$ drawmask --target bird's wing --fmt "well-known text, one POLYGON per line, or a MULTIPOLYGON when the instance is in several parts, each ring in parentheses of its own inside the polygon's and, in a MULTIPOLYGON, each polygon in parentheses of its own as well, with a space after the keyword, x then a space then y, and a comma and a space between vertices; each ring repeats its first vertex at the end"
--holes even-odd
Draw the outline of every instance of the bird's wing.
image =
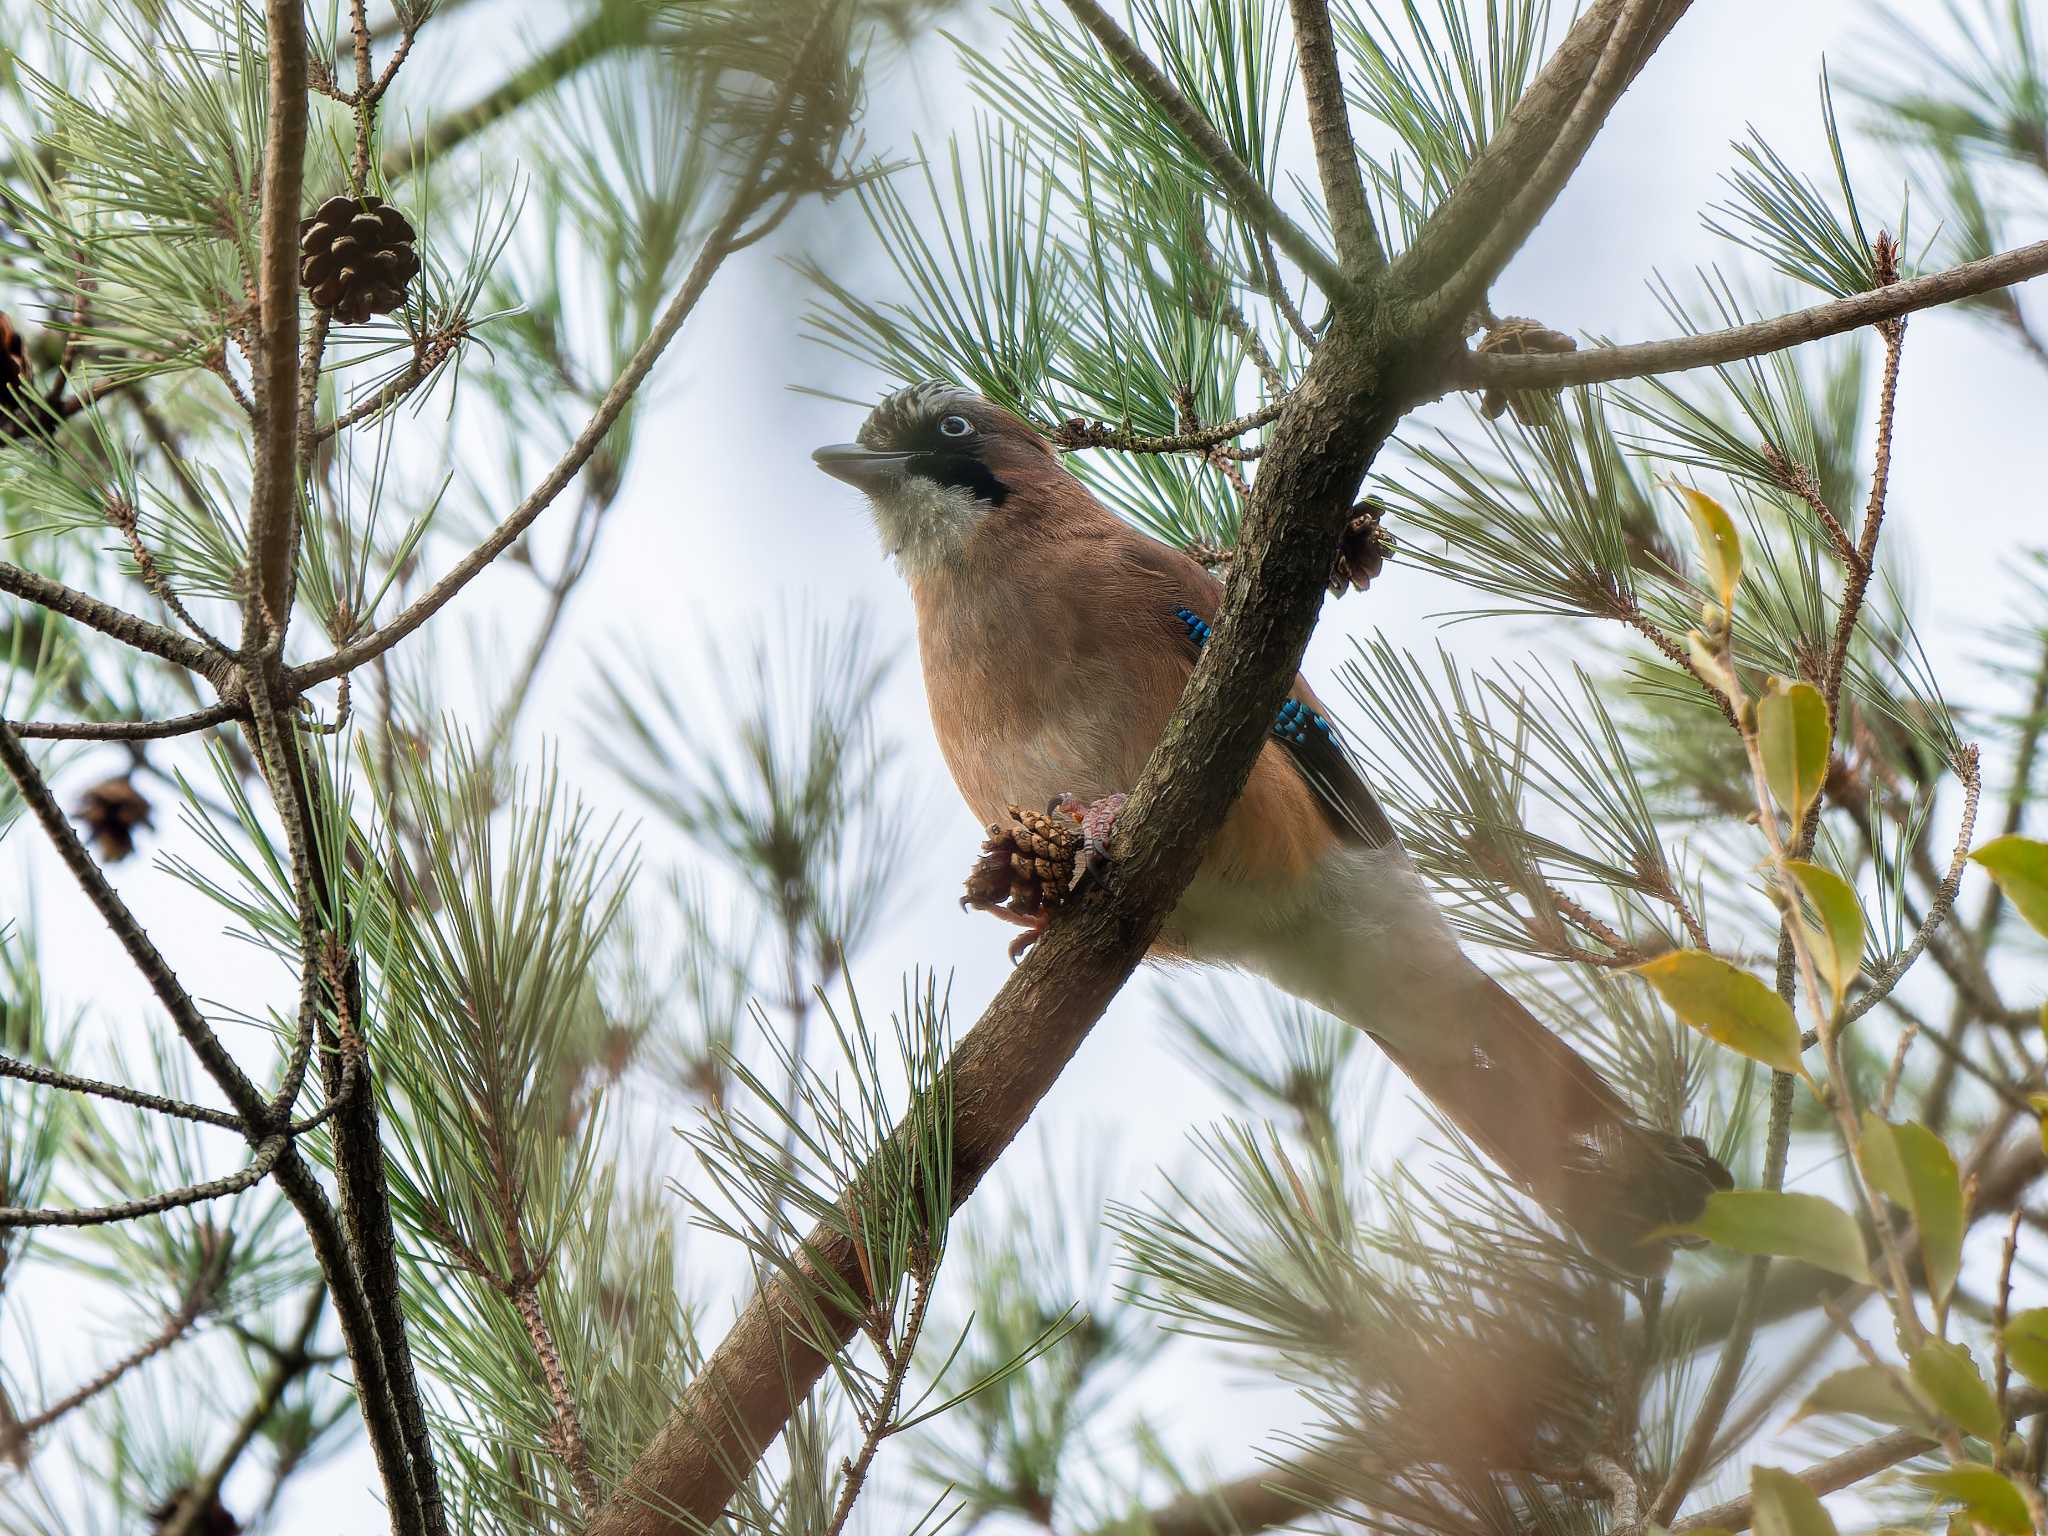
MULTIPOLYGON (((1397 841, 1391 824, 1342 743, 1330 718, 1299 674, 1272 725, 1272 740, 1313 792, 1337 836, 1346 841, 1367 846, 1385 846, 1397 841)), ((1126 556, 1154 578, 1154 590, 1165 589, 1159 621, 1173 631, 1190 667, 1206 641, 1221 605, 1222 585, 1191 558, 1156 541, 1134 537, 1126 556)))

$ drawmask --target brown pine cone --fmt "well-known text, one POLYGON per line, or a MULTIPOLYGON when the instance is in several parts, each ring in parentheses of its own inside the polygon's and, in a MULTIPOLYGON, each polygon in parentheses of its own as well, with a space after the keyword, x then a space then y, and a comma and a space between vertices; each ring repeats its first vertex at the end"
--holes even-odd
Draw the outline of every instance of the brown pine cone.
POLYGON ((1395 551, 1394 539, 1382 527, 1386 507, 1375 498, 1369 498, 1356 506, 1340 542, 1339 551, 1328 585, 1332 596, 1340 596, 1347 590, 1365 591, 1383 569, 1385 559, 1395 551))
MULTIPOLYGON (((243 1529, 240 1523, 225 1507, 216 1493, 209 1506, 189 1528, 197 1536, 237 1536, 243 1529)), ((180 1486, 151 1512, 152 1530, 159 1531, 165 1530, 178 1515, 184 1502, 192 1494, 189 1486, 180 1486)))
MULTIPOLYGON (((1577 351, 1577 343, 1573 338, 1526 317, 1510 316, 1493 323, 1474 349, 1481 354, 1513 355, 1556 354, 1577 351)), ((1517 420, 1526 425, 1534 418, 1529 400, 1548 391, 1513 391, 1490 387, 1482 396, 1481 413, 1489 420, 1497 419, 1505 410, 1513 409, 1517 420)))
POLYGON ((85 792, 73 813, 95 840, 102 858, 109 862, 118 862, 134 854, 136 831, 150 826, 153 809, 150 803, 124 775, 102 782, 85 792))
POLYGON ((990 825, 980 857, 968 878, 962 904, 978 908, 1006 907, 1023 917, 1059 908, 1069 896, 1074 882, 1077 857, 1085 840, 1078 820, 1063 810, 1033 813, 1011 805, 1007 812, 1014 826, 990 825))
POLYGON ((26 352, 24 339, 7 314, 0 312, 0 410, 11 407, 19 396, 27 391, 31 378, 31 368, 26 352))
POLYGON ((360 324, 374 315, 402 307, 407 287, 421 269, 414 228, 400 211, 374 196, 334 196, 300 222, 301 281, 315 305, 330 311, 343 324, 360 324))

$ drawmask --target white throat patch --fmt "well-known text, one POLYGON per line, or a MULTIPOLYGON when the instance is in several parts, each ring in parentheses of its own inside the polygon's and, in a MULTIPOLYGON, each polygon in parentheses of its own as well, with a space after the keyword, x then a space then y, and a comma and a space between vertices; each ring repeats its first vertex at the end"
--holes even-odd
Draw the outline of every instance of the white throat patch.
POLYGON ((905 577, 910 577, 957 563, 976 524, 990 509, 989 504, 963 487, 944 485, 923 476, 910 475, 888 494, 870 497, 871 512, 886 553, 894 558, 905 577))

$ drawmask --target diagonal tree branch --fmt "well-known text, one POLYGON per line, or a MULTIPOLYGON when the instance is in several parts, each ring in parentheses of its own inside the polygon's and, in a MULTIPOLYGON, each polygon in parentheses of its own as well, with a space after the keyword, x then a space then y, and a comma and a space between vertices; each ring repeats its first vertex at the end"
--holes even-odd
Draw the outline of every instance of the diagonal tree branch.
POLYGON ((151 622, 46 576, 0 561, 0 592, 18 597, 98 631, 139 650, 214 678, 218 678, 220 659, 201 642, 151 622))
POLYGON ((1606 382, 1737 362, 2017 284, 2048 272, 2048 239, 1959 266, 1751 324, 1665 340, 1591 348, 1573 353, 1517 356, 1469 352, 1457 361, 1450 388, 1528 390, 1606 382))
MULTIPOLYGON (((1795 1476, 1818 1496, 1846 1488, 1889 1467, 1939 1448, 1937 1440, 1910 1430, 1901 1430, 1875 1439, 1798 1472, 1795 1476)), ((1699 1512, 1671 1527, 1672 1536, 1716 1530, 1738 1533, 1750 1529, 1756 1517, 1752 1501, 1747 1495, 1699 1512)), ((2014 1395, 2011 1405, 2013 1418, 2020 1420, 2048 1410, 2048 1392, 2032 1388, 2014 1395)))
POLYGON ((1315 158, 1340 260, 1349 271, 1369 276, 1384 268, 1387 259, 1366 201, 1358 156, 1351 132, 1349 112, 1333 36, 1327 0, 1290 0, 1297 63, 1302 79, 1315 158))
POLYGON ((1064 0, 1069 9, 1128 78, 1194 148, 1242 216, 1269 236, 1334 298, 1351 292, 1354 285, 1328 253, 1277 205, 1255 174, 1247 167, 1199 109, 1187 100, 1135 42, 1094 0, 1064 0))
MULTIPOLYGON (((1405 288, 1418 297, 1433 291, 1449 274, 1460 270, 1494 228, 1503 209, 1513 204, 1557 142, 1600 63, 1610 38, 1633 0, 1598 0, 1578 18, 1511 112, 1507 120, 1431 216, 1397 264, 1405 288)), ((1691 0, 1666 0, 1644 41, 1643 58, 1658 45, 1691 0)))
POLYGON ((605 56, 647 39, 652 7, 603 0, 583 23, 468 106, 436 120, 411 140, 388 148, 380 158, 380 174, 385 182, 396 183, 433 163, 605 56))
POLYGON ((1450 279, 1433 285, 1431 270, 1420 266, 1405 269, 1415 290, 1428 292, 1426 329, 1459 323, 1479 307, 1496 277, 1546 214, 1578 168, 1617 102, 1646 62, 1656 43, 1692 0, 1625 0, 1588 78, 1542 156, 1450 279))
MULTIPOLYGON (((1382 389, 1382 347, 1413 345, 1404 338, 1381 338, 1342 309, 1275 426, 1250 505, 1213 642, 1204 647, 1179 706, 1119 816, 1115 837, 1117 880, 1053 923, 954 1052, 945 1069, 955 1114, 950 1199, 958 1207, 1009 1145, 1151 945, 1244 782, 1264 738, 1264 723, 1292 680, 1327 588, 1330 554, 1347 522, 1360 480, 1397 419, 1382 389)), ((647 1536, 717 1519, 733 1492, 827 1366, 786 1283, 776 1279, 757 1295, 687 1388, 677 1409, 589 1529, 589 1536, 647 1536)), ((866 1297, 858 1258, 839 1234, 820 1226, 804 1248, 866 1297)), ((841 1342, 853 1336, 857 1317, 832 1317, 841 1342)))

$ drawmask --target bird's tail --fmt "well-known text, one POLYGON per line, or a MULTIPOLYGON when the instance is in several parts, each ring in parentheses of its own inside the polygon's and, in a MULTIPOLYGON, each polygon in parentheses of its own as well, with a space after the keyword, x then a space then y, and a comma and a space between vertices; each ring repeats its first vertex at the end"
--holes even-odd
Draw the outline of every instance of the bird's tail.
POLYGON ((1444 1035, 1462 1044, 1452 1049, 1403 1048, 1381 1040, 1389 1055, 1446 1116, 1520 1185, 1579 1233, 1593 1250, 1622 1268, 1656 1274, 1668 1266, 1672 1243, 1652 1236, 1659 1228, 1695 1218, 1712 1192, 1733 1186, 1730 1174, 1698 1137, 1674 1135, 1642 1124, 1598 1071, 1495 982, 1475 971, 1468 986, 1458 988, 1459 1005, 1477 1010, 1444 1035))

